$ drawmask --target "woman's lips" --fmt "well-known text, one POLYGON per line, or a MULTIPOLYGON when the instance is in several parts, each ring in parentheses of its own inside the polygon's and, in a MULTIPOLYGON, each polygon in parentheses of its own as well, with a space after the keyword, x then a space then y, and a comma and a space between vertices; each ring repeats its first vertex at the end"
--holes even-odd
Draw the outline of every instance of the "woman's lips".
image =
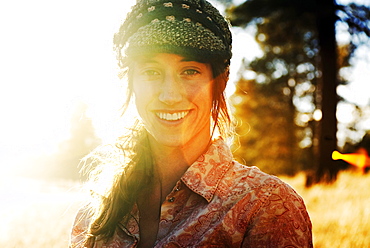
POLYGON ((163 120, 170 121, 177 121, 184 118, 188 115, 190 111, 189 110, 187 111, 182 111, 169 113, 167 112, 163 112, 161 111, 155 112, 156 116, 163 120))

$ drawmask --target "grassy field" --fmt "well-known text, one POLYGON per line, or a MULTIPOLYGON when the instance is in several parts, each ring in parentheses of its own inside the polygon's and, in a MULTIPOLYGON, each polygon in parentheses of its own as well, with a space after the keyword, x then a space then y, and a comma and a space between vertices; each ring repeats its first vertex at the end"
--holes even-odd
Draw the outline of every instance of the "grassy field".
POLYGON ((70 229, 77 210, 81 205, 83 197, 75 183, 67 182, 50 183, 27 179, 15 178, 8 179, 0 178, 0 195, 1 199, 0 210, 0 216, 2 223, 0 226, 0 247, 5 248, 64 248, 68 247, 70 229))
MULTIPOLYGON (((77 185, 71 182, 48 183, 27 179, 0 179, 0 195, 1 199, 0 210, 0 216, 2 223, 0 227, 0 247, 5 248, 60 248, 67 248, 70 230, 76 211, 82 204, 83 196, 80 192, 77 185)), ((313 223, 314 243, 316 248, 355 247, 370 247, 370 175, 363 175, 346 172, 339 175, 338 181, 331 185, 318 185, 308 189, 304 188, 305 175, 299 175, 292 178, 281 178, 294 187, 300 195, 304 198, 313 223)))
POLYGON ((293 178, 281 178, 285 181, 292 185, 296 190, 304 199, 313 224, 314 243, 316 248, 353 247, 360 247, 358 248, 370 247, 370 195, 369 191, 370 185, 370 174, 366 175, 362 175, 358 173, 342 172, 339 176, 338 180, 332 185, 317 185, 308 189, 304 188, 305 176, 299 175, 293 178))

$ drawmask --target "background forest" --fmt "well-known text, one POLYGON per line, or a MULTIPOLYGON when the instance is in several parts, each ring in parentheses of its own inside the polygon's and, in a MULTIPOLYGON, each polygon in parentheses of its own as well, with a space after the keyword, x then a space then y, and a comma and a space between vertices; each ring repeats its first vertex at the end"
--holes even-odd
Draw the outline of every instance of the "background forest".
MULTIPOLYGON (((240 136, 236 143, 236 156, 248 164, 257 164, 269 173, 291 175, 303 170, 309 173, 307 185, 322 181, 329 182, 335 180, 338 171, 347 165, 331 159, 332 152, 338 148, 345 152, 355 152, 356 146, 370 129, 370 126, 363 125, 364 119, 369 118, 369 101, 365 106, 360 106, 337 94, 339 86, 349 84, 349 72, 358 50, 367 51, 365 58, 369 60, 370 36, 370 6, 352 3, 342 5, 332 0, 317 1, 313 0, 298 1, 294 0, 249 0, 236 6, 227 1, 222 1, 229 5, 227 12, 233 26, 254 27, 255 37, 263 52, 263 56, 250 61, 245 61, 240 71, 240 78, 237 84, 235 94, 231 97, 239 125, 237 131, 240 136), (337 121, 337 109, 341 106, 350 106, 351 111, 345 114, 352 117, 352 122, 342 123, 337 121), (340 132, 340 145, 337 138, 338 127, 340 132), (345 35, 346 39, 337 40, 345 35)), ((370 154, 370 148, 367 143, 366 151, 370 154)))

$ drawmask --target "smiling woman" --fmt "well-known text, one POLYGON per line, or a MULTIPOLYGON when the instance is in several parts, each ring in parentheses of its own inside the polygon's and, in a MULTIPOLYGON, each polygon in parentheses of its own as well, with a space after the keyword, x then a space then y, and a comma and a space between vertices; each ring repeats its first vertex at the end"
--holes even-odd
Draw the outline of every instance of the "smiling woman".
POLYGON ((199 142, 205 138, 207 143, 210 136, 210 116, 212 104, 212 96, 211 91, 213 84, 212 68, 209 64, 205 64, 194 61, 189 61, 181 56, 173 54, 156 54, 151 61, 138 62, 133 73, 133 89, 136 105, 139 113, 147 130, 153 137, 157 147, 161 144, 168 146, 186 146, 193 139, 197 138, 199 142))
POLYGON ((120 67, 127 77, 127 95, 126 108, 132 101, 137 109, 140 119, 137 125, 133 126, 131 132, 117 140, 113 146, 106 146, 91 154, 95 168, 92 172, 91 202, 79 211, 72 232, 71 247, 289 247, 312 247, 311 223, 302 199, 292 188, 275 177, 265 174, 255 167, 248 167, 234 161, 229 147, 224 140, 231 134, 230 119, 225 97, 225 90, 228 79, 231 56, 231 33, 228 23, 215 7, 205 0, 137 0, 113 39, 120 67), (107 181, 107 171, 113 171, 111 178, 107 181))

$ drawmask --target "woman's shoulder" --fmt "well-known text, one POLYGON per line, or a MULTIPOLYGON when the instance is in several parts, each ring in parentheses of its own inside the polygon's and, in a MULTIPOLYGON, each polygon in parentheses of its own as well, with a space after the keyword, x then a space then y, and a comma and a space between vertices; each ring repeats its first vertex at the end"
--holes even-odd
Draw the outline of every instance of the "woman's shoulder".
POLYGON ((230 180, 231 179, 236 183, 245 185, 248 189, 252 189, 264 187, 272 187, 272 188, 280 186, 288 186, 287 184, 277 177, 273 175, 268 174, 262 171, 256 166, 248 166, 241 164, 237 161, 233 161, 233 165, 232 165, 227 173, 226 172, 225 178, 230 180))
POLYGON ((241 209, 245 210, 246 219, 250 219, 257 216, 263 216, 268 215, 268 217, 281 215, 281 218, 293 218, 299 220, 300 223, 305 223, 305 226, 310 227, 311 225, 309 217, 302 197, 289 185, 277 177, 263 172, 258 167, 252 166, 246 166, 234 161, 232 166, 225 176, 219 188, 221 193, 219 194, 225 196, 233 201, 232 205, 241 206, 241 209), (286 213, 283 217, 282 212, 286 213))
POLYGON ((242 195, 235 204, 236 207, 239 211, 242 220, 240 225, 248 226, 250 230, 244 241, 246 246, 251 247, 271 247, 278 243, 285 247, 312 247, 312 224, 302 197, 289 185, 277 177, 263 172, 256 167, 249 167, 235 162, 233 167, 229 173, 237 175, 234 179, 235 183, 232 190, 234 193, 240 191, 240 189, 244 190, 242 195))
POLYGON ((225 175, 221 182, 219 186, 219 190, 225 194, 229 195, 238 195, 242 198, 248 197, 252 200, 263 201, 271 197, 276 197, 276 196, 287 199, 292 197, 297 199, 303 202, 303 201, 296 191, 289 185, 277 177, 266 173, 262 171, 256 166, 247 166, 239 163, 234 160, 232 165, 225 175))
POLYGON ((71 234, 70 243, 69 247, 73 248, 76 247, 82 247, 82 244, 85 239, 91 220, 91 215, 90 208, 88 205, 84 205, 86 206, 81 207, 77 213, 77 214, 74 221, 71 234))

